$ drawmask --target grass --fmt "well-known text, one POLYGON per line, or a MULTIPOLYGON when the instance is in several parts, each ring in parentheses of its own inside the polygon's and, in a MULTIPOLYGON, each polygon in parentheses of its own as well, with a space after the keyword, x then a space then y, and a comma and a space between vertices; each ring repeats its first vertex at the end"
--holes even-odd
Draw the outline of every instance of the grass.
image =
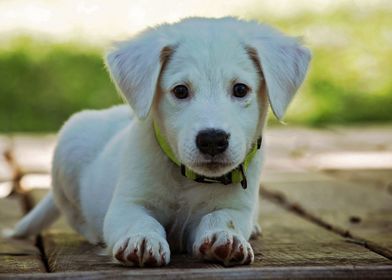
MULTIPOLYGON (((291 106, 286 118, 287 123, 317 126, 323 126, 333 124, 351 124, 369 122, 392 122, 392 37, 391 33, 392 19, 388 11, 378 10, 355 13, 346 10, 342 10, 322 15, 303 14, 292 18, 279 19, 267 18, 269 22, 290 34, 305 34, 309 39, 309 45, 313 53, 313 60, 307 80, 291 106)), ((104 67, 102 59, 102 49, 75 43, 63 44, 35 40, 25 36, 8 42, 0 48, 0 133, 24 131, 33 132, 58 130, 64 121, 74 112, 88 108, 104 108, 121 102, 104 67)))

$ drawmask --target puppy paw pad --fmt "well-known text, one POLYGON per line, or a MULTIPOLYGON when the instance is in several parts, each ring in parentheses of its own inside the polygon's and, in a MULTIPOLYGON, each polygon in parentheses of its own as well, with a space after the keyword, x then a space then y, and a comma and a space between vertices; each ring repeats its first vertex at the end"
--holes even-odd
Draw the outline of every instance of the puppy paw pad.
POLYGON ((217 261, 227 266, 237 265, 244 264, 249 264, 253 262, 254 258, 253 251, 248 241, 236 234, 222 231, 220 232, 210 233, 203 237, 198 239, 194 244, 193 249, 194 255, 200 258, 207 260, 217 261))
POLYGON ((226 259, 230 254, 232 249, 232 245, 230 241, 227 241, 227 243, 216 247, 214 251, 214 254, 217 256, 222 259, 226 259))

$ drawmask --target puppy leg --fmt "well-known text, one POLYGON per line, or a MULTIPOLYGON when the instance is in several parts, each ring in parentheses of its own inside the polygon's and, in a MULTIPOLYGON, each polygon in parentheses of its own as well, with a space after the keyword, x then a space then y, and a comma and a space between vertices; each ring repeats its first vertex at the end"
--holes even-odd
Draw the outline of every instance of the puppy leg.
POLYGON ((144 207, 126 202, 128 203, 122 203, 118 201, 112 202, 105 218, 104 227, 104 235, 105 241, 113 256, 118 261, 129 266, 160 266, 168 264, 170 260, 170 251, 168 242, 166 240, 166 234, 164 228, 155 218, 150 215, 144 207))
POLYGON ((246 217, 248 213, 243 213, 237 210, 225 209, 221 210, 215 211, 204 216, 197 228, 192 248, 194 256, 207 260, 218 261, 227 266, 252 263, 254 259, 254 254, 248 240, 252 227, 250 219, 246 217))

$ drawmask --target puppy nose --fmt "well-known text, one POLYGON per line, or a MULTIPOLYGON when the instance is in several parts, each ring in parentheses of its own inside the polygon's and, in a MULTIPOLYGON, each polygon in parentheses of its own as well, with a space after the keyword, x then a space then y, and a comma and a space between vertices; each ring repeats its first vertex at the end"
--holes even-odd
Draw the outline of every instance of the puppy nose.
POLYGON ((222 153, 227 149, 229 143, 228 140, 230 136, 229 134, 222 130, 212 129, 206 129, 208 130, 204 130, 200 131, 196 137, 196 145, 200 151, 204 154, 208 154, 212 156, 222 153))

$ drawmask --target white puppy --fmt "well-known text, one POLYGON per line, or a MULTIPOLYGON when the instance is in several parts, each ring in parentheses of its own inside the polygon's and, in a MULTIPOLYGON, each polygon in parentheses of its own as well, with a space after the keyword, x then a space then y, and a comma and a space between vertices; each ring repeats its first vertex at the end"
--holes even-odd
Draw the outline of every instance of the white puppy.
POLYGON ((147 30, 130 40, 119 44, 107 55, 107 65, 113 80, 132 109, 125 105, 99 111, 84 111, 73 116, 62 128, 53 161, 52 177, 53 191, 17 225, 13 236, 20 237, 36 234, 55 220, 62 212, 73 228, 93 243, 104 242, 115 259, 126 265, 139 266, 161 266, 169 263, 171 250, 185 251, 203 259, 218 261, 225 265, 248 264, 255 259, 248 238, 257 232, 258 194, 263 145, 259 147, 269 103, 278 119, 282 117, 290 101, 304 79, 311 55, 295 38, 287 37, 266 25, 230 18, 215 19, 189 18, 175 24, 166 24, 147 30))

